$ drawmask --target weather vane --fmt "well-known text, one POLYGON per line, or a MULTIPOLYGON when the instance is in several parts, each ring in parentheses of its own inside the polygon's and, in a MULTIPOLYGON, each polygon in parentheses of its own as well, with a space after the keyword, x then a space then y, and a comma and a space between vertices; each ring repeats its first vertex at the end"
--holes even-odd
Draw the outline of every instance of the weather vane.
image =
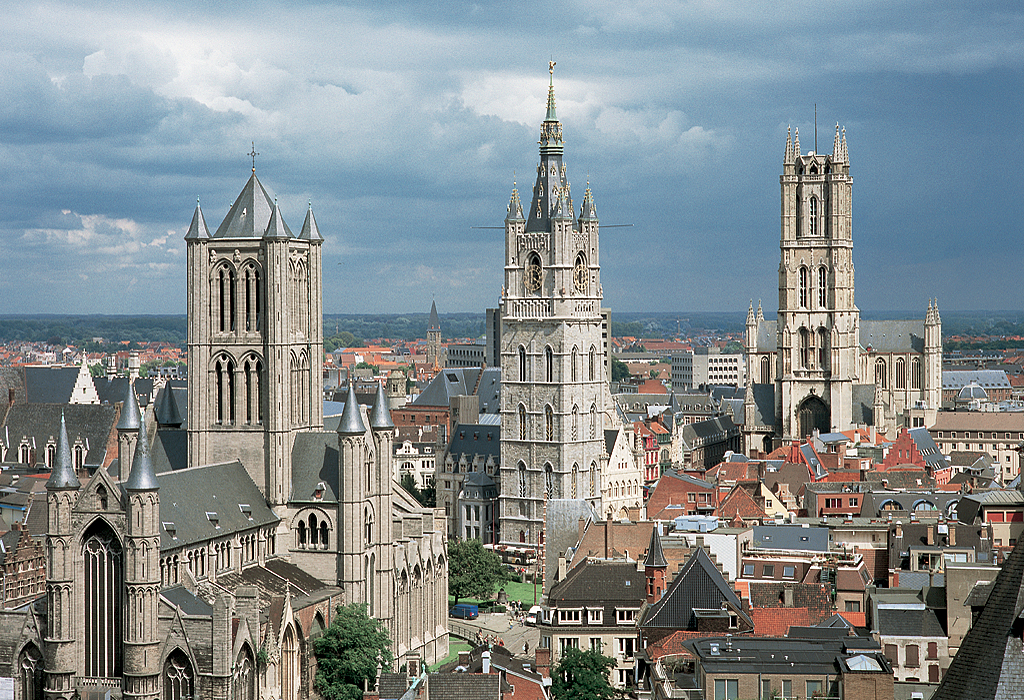
POLYGON ((549 74, 553 75, 553 69, 556 64, 556 62, 552 60, 549 60, 549 74))
POLYGON ((252 151, 246 154, 252 157, 252 172, 255 173, 255 160, 256 156, 261 155, 255 151, 254 142, 252 142, 252 151))

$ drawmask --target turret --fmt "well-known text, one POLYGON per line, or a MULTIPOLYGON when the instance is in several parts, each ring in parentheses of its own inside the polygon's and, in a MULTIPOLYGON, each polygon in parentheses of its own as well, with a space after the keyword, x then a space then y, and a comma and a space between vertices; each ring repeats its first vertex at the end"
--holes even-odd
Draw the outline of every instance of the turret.
POLYGON ((142 418, 138 402, 130 379, 126 387, 126 391, 122 401, 121 414, 119 421, 116 427, 118 435, 118 456, 120 477, 124 480, 131 471, 132 460, 136 447, 142 422, 142 418))
POLYGON ((366 430, 353 385, 350 378, 344 409, 337 429, 338 441, 338 469, 339 489, 338 515, 339 531, 337 541, 339 550, 337 560, 337 584, 344 589, 346 603, 366 602, 362 595, 363 569, 363 557, 368 545, 365 535, 366 516, 363 505, 372 488, 372 478, 376 466, 367 463, 366 430))
POLYGON ((666 575, 668 565, 664 555, 660 534, 660 524, 655 522, 652 533, 644 564, 645 576, 647 584, 647 603, 652 604, 660 600, 666 589, 666 575))
POLYGON ((155 416, 158 426, 174 429, 180 429, 183 421, 174 398, 173 391, 169 383, 164 388, 155 410, 155 416))

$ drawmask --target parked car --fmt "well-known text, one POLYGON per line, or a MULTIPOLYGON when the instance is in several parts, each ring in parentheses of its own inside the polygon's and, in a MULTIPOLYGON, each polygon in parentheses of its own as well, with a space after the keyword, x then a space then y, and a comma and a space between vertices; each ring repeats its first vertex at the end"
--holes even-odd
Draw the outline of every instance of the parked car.
POLYGON ((542 615, 542 608, 538 605, 534 605, 529 610, 526 616, 525 624, 531 626, 535 626, 542 615))
POLYGON ((459 603, 450 609, 449 613, 450 617, 464 619, 477 619, 479 615, 479 610, 477 605, 463 603, 459 603))

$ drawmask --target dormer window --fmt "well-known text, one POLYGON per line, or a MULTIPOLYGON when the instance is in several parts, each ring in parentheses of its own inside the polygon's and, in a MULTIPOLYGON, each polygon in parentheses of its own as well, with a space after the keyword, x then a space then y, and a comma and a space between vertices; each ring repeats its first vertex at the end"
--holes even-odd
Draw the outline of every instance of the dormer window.
POLYGON ((252 520, 252 508, 250 504, 239 504, 239 508, 241 513, 246 516, 250 520, 252 520))
POLYGON ((173 539, 177 539, 176 536, 176 524, 173 522, 163 522, 162 525, 164 529, 173 539))
POLYGON ((206 516, 209 521, 213 524, 216 529, 220 529, 219 522, 219 515, 215 512, 206 512, 206 516))

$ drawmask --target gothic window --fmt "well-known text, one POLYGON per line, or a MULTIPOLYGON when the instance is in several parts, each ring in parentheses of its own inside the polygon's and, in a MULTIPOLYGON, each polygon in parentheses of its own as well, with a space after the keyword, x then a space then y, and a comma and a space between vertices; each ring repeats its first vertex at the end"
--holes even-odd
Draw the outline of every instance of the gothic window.
POLYGON ((771 383, 770 358, 766 355, 761 357, 760 362, 760 383, 765 384, 771 383))
POLYGON ((809 210, 808 231, 810 236, 815 236, 819 235, 818 212, 818 199, 812 195, 809 200, 809 210))
MULTIPOLYGON (((321 612, 317 611, 314 616, 310 630, 309 639, 312 642, 322 636, 326 628, 324 618, 321 612)), ((404 570, 402 573, 402 589, 407 588, 407 577, 404 570)))
POLYGON ((329 545, 329 531, 328 524, 326 519, 321 521, 320 528, 320 544, 322 549, 327 549, 329 545))
POLYGON ((286 628, 281 649, 281 692, 283 698, 293 698, 298 696, 299 682, 299 655, 296 637, 293 626, 289 624, 286 628))
POLYGON ((826 267, 822 266, 818 268, 818 307, 822 309, 827 308, 828 289, 827 276, 827 271, 826 267))
POLYGON ((574 463, 571 469, 571 479, 570 488, 571 498, 576 499, 578 496, 577 487, 578 477, 578 465, 574 463))
POLYGON ((255 700, 255 683, 254 660, 251 650, 248 645, 244 645, 236 658, 235 669, 232 679, 232 693, 231 697, 235 700, 255 700))
POLYGON ((555 486, 553 469, 552 465, 549 463, 544 466, 545 478, 545 493, 547 498, 555 498, 554 489, 555 486))
POLYGON ((236 307, 235 292, 235 272, 229 265, 223 264, 215 272, 213 285, 214 287, 211 301, 214 306, 213 314, 216 330, 223 332, 235 331, 235 311, 236 307))
POLYGON ((22 443, 19 448, 19 463, 26 464, 26 465, 30 464, 31 453, 30 446, 26 443, 22 443))
POLYGON ((819 327, 817 334, 817 338, 818 368, 822 370, 827 370, 829 365, 828 332, 825 328, 819 327))
POLYGON ((588 379, 592 381, 595 379, 596 371, 596 348, 592 345, 589 352, 589 374, 588 379))
POLYGON ((577 406, 574 405, 572 409, 571 435, 571 439, 574 441, 578 439, 579 410, 577 406))
POLYGON ((596 462, 592 462, 590 467, 589 476, 589 493, 591 497, 596 497, 597 481, 597 467, 596 462))
POLYGON ((921 389, 921 363, 919 358, 916 357, 912 359, 911 376, 911 389, 921 389))
POLYGON ((188 658, 181 650, 176 648, 168 657, 164 664, 163 693, 163 700, 191 700, 194 696, 194 671, 188 658))
POLYGON ((906 389, 906 375, 905 362, 904 358, 897 358, 895 365, 895 388, 898 390, 906 389))
POLYGON ((553 351, 551 347, 547 346, 545 349, 545 381, 550 382, 554 382, 554 364, 553 351))
POLYGON ((290 385, 291 403, 291 417, 292 425, 306 425, 309 419, 310 391, 310 377, 308 356, 304 350, 297 355, 291 354, 291 381, 290 385))
POLYGON ((548 404, 545 408, 545 439, 550 442, 554 440, 554 420, 552 407, 548 404))
POLYGON ((263 423, 262 406, 262 374, 263 368, 261 360, 254 356, 250 356, 243 362, 244 397, 245 423, 251 425, 263 423))
POLYGON ((527 440, 527 422, 526 409, 524 405, 520 404, 518 409, 519 427, 519 440, 527 440))
POLYGON ((809 330, 802 327, 799 331, 799 339, 800 367, 804 369, 811 368, 812 357, 811 338, 811 334, 809 330))
POLYGON ((365 577, 367 596, 367 612, 371 617, 375 615, 375 585, 376 581, 375 570, 375 554, 371 553, 365 561, 365 577))
POLYGON ((520 462, 517 468, 518 475, 519 495, 520 498, 525 498, 527 494, 526 467, 524 463, 520 462))
POLYGON ((242 295, 244 325, 245 331, 261 331, 262 309, 260 269, 253 263, 247 263, 242 272, 242 280, 243 284, 242 295))
POLYGON ((579 379, 578 377, 579 357, 579 350, 574 346, 572 350, 571 359, 571 381, 576 383, 579 379))
POLYGON ((46 446, 45 463, 47 468, 52 469, 54 465, 55 461, 56 453, 56 447, 53 443, 46 446))
POLYGON ((596 404, 592 404, 590 414, 590 439, 595 439, 597 431, 597 413, 596 404))
POLYGON ((122 614, 123 562, 122 549, 112 530, 100 520, 91 528, 84 541, 83 556, 85 573, 84 588, 84 632, 85 676, 106 678, 119 676, 121 672, 122 638, 123 628, 121 618, 122 614))
POLYGON ((319 534, 318 522, 315 514, 310 514, 308 518, 308 522, 309 544, 311 548, 316 548, 318 543, 318 532, 319 534))
POLYGON ((84 468, 85 460, 85 448, 81 445, 75 445, 73 454, 75 469, 80 470, 84 468))
POLYGON ((216 382, 215 388, 216 422, 220 425, 233 425, 235 418, 235 390, 234 363, 229 357, 221 356, 215 363, 214 370, 216 382))
POLYGON ((20 654, 17 670, 20 675, 21 700, 40 700, 42 696, 42 679, 43 669, 42 656, 38 649, 32 644, 27 644, 20 654))
POLYGON ((806 267, 800 267, 799 272, 799 306, 802 308, 807 308, 808 304, 808 271, 806 267))
POLYGON ((302 549, 306 547, 307 538, 306 535, 306 526, 303 520, 299 520, 297 527, 297 544, 298 548, 302 549))
POLYGON ((526 350, 524 346, 520 345, 518 349, 518 359, 519 381, 523 382, 527 381, 527 363, 526 350))
POLYGON ((308 335, 309 313, 308 271, 303 260, 293 260, 289 268, 291 279, 293 322, 293 332, 301 336, 308 335))
POLYGON ((878 358, 875 363, 875 383, 883 389, 887 389, 888 387, 886 362, 884 358, 878 358))

